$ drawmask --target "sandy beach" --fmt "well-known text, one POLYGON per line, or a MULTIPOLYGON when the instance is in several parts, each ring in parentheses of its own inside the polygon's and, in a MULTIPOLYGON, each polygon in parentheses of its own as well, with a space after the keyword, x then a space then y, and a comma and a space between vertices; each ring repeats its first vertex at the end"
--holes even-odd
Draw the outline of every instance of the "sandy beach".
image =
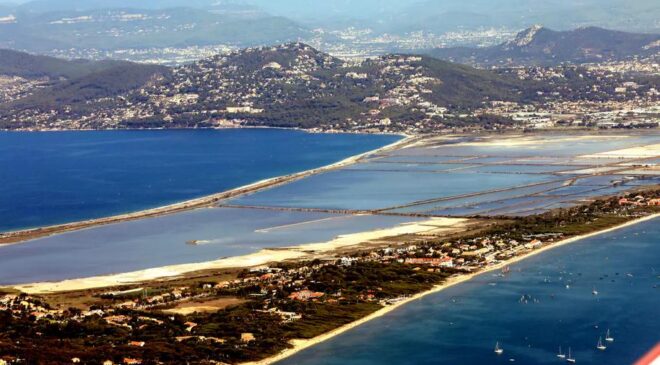
POLYGON ((291 260, 311 259, 332 253, 339 249, 371 243, 375 241, 398 236, 425 233, 443 233, 463 229, 470 219, 460 218, 438 218, 434 217, 422 221, 405 223, 392 227, 364 232, 342 235, 326 242, 311 243, 302 245, 277 249, 265 249, 252 254, 198 263, 174 265, 131 272, 53 282, 35 283, 11 286, 10 287, 29 294, 44 294, 49 293, 93 289, 140 283, 148 281, 178 277, 194 272, 210 270, 253 267, 270 263, 291 260))
POLYGON ((155 217, 185 211, 212 206, 223 200, 275 187, 324 172, 345 167, 354 164, 366 156, 373 154, 382 153, 401 148, 417 140, 416 137, 406 135, 403 139, 375 150, 352 156, 335 163, 317 168, 287 175, 266 179, 225 191, 210 195, 173 204, 145 210, 124 214, 57 225, 0 233, 0 246, 20 243, 39 238, 66 232, 79 230, 101 225, 113 224, 128 221, 155 217))
POLYGON ((507 266, 553 249, 588 238, 610 232, 658 218, 660 218, 660 214, 655 214, 649 216, 627 222, 623 224, 599 231, 586 234, 565 239, 511 259, 506 261, 501 262, 478 272, 464 275, 453 276, 441 285, 436 286, 432 289, 415 295, 389 306, 387 306, 361 319, 309 340, 293 340, 291 343, 293 347, 284 351, 277 355, 260 361, 243 363, 243 365, 270 365, 289 357, 301 351, 339 335, 372 320, 383 316, 411 302, 470 280, 477 276, 500 269, 507 266))

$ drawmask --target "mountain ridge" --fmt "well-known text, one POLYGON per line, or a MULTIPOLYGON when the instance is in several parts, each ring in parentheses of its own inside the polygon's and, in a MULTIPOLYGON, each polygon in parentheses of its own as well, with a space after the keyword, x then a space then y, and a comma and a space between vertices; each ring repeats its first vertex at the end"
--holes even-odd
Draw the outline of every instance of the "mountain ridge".
POLYGON ((632 33, 605 29, 597 27, 583 27, 569 31, 557 31, 537 25, 519 32, 515 39, 495 46, 480 48, 459 47, 447 48, 437 48, 426 52, 431 56, 455 62, 482 66, 555 65, 567 62, 572 63, 583 63, 626 60, 636 56, 645 57, 656 55, 660 48, 652 45, 660 40, 660 35, 656 34, 632 33))
POLYGON ((514 78, 422 56, 390 55, 366 61, 358 65, 350 64, 299 42, 272 47, 251 48, 209 58, 187 65, 146 74, 128 87, 123 87, 107 76, 108 70, 59 83, 25 98, 0 106, 0 123, 7 127, 10 120, 28 120, 27 115, 39 115, 54 123, 59 120, 84 120, 87 128, 156 128, 211 127, 216 120, 235 119, 247 125, 308 128, 335 126, 339 128, 353 120, 362 119, 377 123, 387 120, 397 123, 426 118, 424 110, 454 109, 459 110, 478 106, 486 100, 518 100, 523 93, 523 84, 514 78), (101 127, 102 120, 114 124, 101 127), (157 73, 164 77, 147 77, 157 73))

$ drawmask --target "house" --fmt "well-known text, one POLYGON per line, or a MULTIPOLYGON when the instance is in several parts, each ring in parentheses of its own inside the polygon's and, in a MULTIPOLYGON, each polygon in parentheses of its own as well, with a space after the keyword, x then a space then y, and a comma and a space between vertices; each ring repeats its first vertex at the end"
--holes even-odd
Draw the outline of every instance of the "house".
POLYGON ((282 67, 279 63, 275 62, 270 62, 262 67, 262 69, 267 69, 278 70, 282 69, 282 67))
POLYGON ((241 342, 248 343, 252 341, 255 341, 256 338, 255 337, 252 333, 242 333, 241 336, 241 342))
POLYGON ((141 359, 133 358, 125 358, 124 357, 123 362, 125 365, 138 365, 142 364, 142 360, 141 359))
POLYGON ((453 259, 449 257, 444 257, 440 258, 408 258, 405 260, 405 264, 416 265, 423 265, 441 267, 453 267, 453 259))
POLYGON ((355 262, 357 261, 357 258, 349 257, 342 257, 340 260, 340 265, 343 266, 350 266, 355 262))
POLYGON ((300 290, 302 291, 295 292, 289 295, 289 299, 301 301, 307 301, 311 299, 315 299, 320 298, 324 296, 324 293, 320 292, 313 292, 309 290, 300 290))
POLYGON ((183 324, 186 326, 186 330, 187 332, 191 332, 194 328, 198 326, 198 324, 193 322, 187 322, 183 324))
POLYGON ((145 342, 141 341, 130 341, 129 344, 129 346, 136 347, 143 347, 145 346, 145 342))

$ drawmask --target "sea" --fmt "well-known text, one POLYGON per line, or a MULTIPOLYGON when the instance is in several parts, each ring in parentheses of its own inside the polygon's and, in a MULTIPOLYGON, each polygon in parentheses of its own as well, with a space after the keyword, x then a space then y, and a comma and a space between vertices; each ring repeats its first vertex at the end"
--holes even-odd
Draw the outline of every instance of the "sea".
POLYGON ((398 141, 401 136, 344 134, 312 134, 299 131, 271 129, 230 129, 224 130, 32 132, 0 132, 0 232, 58 224, 109 216, 152 208, 220 192, 264 179, 320 167, 398 141))
POLYGON ((606 365, 620 365, 631 364, 660 342, 660 218, 595 236, 536 255, 510 266, 509 273, 495 272, 485 273, 469 281, 420 299, 282 361, 278 365, 313 365, 448 364, 461 365, 504 364, 561 364, 567 361, 558 357, 559 351, 565 355, 570 351, 577 364, 606 365), (595 349, 600 337, 606 350, 595 349), (494 352, 497 342, 504 352, 500 355, 494 352), (608 328, 613 341, 605 341, 608 328))

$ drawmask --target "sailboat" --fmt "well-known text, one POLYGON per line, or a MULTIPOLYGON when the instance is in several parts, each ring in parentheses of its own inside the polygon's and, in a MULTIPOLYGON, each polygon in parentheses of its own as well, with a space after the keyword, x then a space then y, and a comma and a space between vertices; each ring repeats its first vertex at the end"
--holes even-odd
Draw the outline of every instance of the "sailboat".
POLYGON ((603 338, 599 337, 597 346, 596 347, 597 349, 602 351, 606 350, 607 347, 602 343, 602 339, 603 338))
POLYGON ((497 355, 501 355, 503 353, 503 349, 499 347, 499 342, 497 342, 495 347, 494 351, 497 355))
POLYGON ((611 336, 610 331, 608 328, 605 339, 605 341, 610 342, 614 342, 614 338, 611 336))
POLYGON ((558 351, 557 357, 561 359, 565 359, 566 357, 566 355, 562 352, 561 345, 559 348, 559 353, 558 351))
POLYGON ((595 295, 593 296, 598 295, 598 292, 595 287, 594 287, 592 291, 592 294, 595 295))
POLYGON ((567 362, 570 363, 576 363, 576 359, 572 357, 571 352, 571 348, 569 347, 568 355, 566 359, 567 362))

